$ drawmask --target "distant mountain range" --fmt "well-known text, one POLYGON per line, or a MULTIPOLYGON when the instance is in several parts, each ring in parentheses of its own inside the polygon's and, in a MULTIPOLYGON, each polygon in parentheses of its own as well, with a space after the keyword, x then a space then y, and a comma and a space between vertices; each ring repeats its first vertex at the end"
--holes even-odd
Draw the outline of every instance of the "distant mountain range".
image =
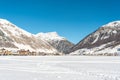
POLYGON ((67 51, 72 47, 73 47, 73 44, 64 38, 57 35, 58 34, 54 32, 48 33, 40 33, 36 35, 30 33, 20 28, 8 21, 4 19, 0 19, 0 49, 12 50, 12 51, 15 50, 13 51, 17 50, 15 51, 20 50, 27 50, 36 52, 36 54, 44 54, 42 53, 50 55, 59 54, 63 54, 67 51))
POLYGON ((77 44, 75 45, 69 41, 65 38, 58 35, 57 32, 39 33, 35 35, 36 34, 32 34, 20 28, 8 21, 4 19, 0 19, 0 54, 6 53, 7 52, 2 50, 4 50, 15 52, 22 50, 22 52, 26 52, 25 51, 29 52, 33 52, 37 55, 62 55, 66 54, 75 55, 118 55, 118 53, 120 50, 120 21, 117 21, 111 22, 107 24, 102 26, 98 29, 92 33, 87 36, 77 44))

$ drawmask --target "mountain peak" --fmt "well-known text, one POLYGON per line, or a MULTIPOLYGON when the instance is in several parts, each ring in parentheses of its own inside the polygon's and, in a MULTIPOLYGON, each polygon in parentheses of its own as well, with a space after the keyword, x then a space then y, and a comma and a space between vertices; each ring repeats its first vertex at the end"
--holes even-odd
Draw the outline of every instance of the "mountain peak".
POLYGON ((0 17, 0 24, 6 24, 11 23, 7 20, 5 19, 1 19, 0 17))
POLYGON ((119 28, 120 26, 120 20, 116 21, 114 21, 102 26, 102 27, 106 27, 115 28, 119 28))
POLYGON ((39 33, 35 36, 38 36, 44 39, 59 40, 65 40, 65 38, 60 36, 59 36, 57 32, 49 32, 47 33, 39 33))
POLYGON ((50 35, 55 37, 59 37, 59 36, 57 32, 50 32, 46 33, 39 33, 41 34, 50 35))
POLYGON ((33 35, 32 34, 26 31, 15 25, 9 21, 5 19, 1 19, 0 17, 0 29, 4 31, 6 33, 7 30, 9 33, 8 35, 10 35, 10 33, 13 35, 17 35, 15 36, 20 35, 24 33, 29 36, 33 35))

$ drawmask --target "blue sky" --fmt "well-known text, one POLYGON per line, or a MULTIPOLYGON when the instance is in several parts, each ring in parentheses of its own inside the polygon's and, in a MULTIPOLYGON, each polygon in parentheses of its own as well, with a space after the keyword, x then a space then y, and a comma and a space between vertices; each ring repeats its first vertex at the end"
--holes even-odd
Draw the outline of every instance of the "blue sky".
POLYGON ((79 42, 82 39, 90 33, 94 31, 100 27, 102 25, 112 21, 119 20, 120 20, 120 0, 0 0, 0 18, 3 18, 8 20, 20 27, 34 34, 36 34, 40 32, 51 32, 55 31, 59 33, 58 34, 65 37, 72 42, 75 43, 79 42))

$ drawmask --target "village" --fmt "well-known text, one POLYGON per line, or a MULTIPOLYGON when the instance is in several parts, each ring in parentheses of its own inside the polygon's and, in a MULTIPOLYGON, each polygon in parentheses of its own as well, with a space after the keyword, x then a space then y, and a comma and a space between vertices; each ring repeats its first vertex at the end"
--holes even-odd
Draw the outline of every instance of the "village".
MULTIPOLYGON (((10 50, 5 48, 1 48, 0 51, 0 56, 43 56, 56 55, 60 55, 58 56, 62 55, 63 55, 63 54, 55 53, 53 54, 41 52, 31 51, 28 49, 29 50, 22 49, 10 50)), ((78 55, 85 56, 120 56, 120 49, 117 49, 115 53, 111 53, 107 54, 109 53, 103 53, 99 54, 93 53, 95 54, 91 53, 88 54, 82 53, 78 55)), ((68 54, 66 54, 66 55, 67 55, 68 54)), ((65 55, 65 54, 64 54, 64 55, 65 55)))
POLYGON ((42 52, 37 52, 23 49, 17 50, 8 50, 4 48, 1 48, 0 51, 0 56, 11 56, 9 55, 18 56, 32 56, 43 55, 41 56, 48 55, 46 53, 42 52))

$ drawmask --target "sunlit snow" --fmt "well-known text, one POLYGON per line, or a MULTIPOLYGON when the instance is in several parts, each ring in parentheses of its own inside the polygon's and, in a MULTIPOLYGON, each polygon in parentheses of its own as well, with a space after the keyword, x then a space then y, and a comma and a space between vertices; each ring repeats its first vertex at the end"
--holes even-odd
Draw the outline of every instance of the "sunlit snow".
POLYGON ((0 59, 0 80, 120 80, 120 57, 109 57, 87 56, 89 57, 81 56, 33 56, 35 57, 31 56, 7 56, 5 57, 1 56, 0 59))

